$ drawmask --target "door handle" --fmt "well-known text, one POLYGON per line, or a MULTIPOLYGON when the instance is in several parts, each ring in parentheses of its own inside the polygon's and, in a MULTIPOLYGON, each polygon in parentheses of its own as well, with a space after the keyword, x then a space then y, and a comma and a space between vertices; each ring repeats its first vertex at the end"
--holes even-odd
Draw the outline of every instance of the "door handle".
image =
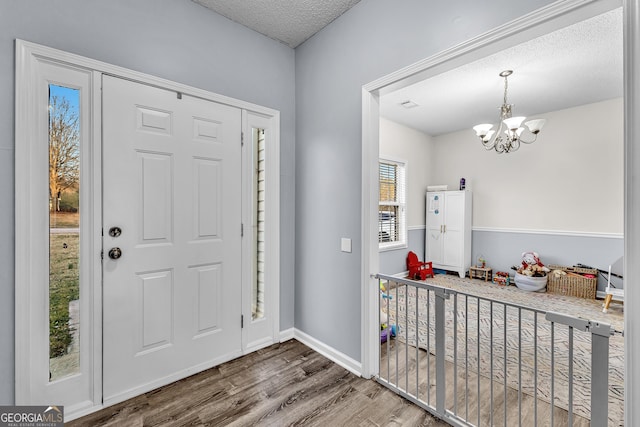
POLYGON ((111 248, 108 253, 109 258, 115 260, 119 259, 122 255, 122 252, 120 248, 116 247, 112 248, 111 248))

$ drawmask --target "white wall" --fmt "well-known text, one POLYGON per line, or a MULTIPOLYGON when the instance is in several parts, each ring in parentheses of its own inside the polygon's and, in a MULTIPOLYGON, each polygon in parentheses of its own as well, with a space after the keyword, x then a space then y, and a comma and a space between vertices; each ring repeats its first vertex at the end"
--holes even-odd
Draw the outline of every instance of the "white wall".
POLYGON ((431 183, 433 152, 431 137, 425 133, 381 117, 380 121, 379 152, 381 158, 405 161, 407 166, 406 187, 406 192, 407 223, 408 227, 425 226, 425 194, 427 185, 431 183))
POLYGON ((434 137, 434 177, 436 181, 449 184, 449 188, 457 188, 460 177, 466 177, 467 187, 473 189, 474 201, 473 226, 507 229, 545 230, 623 234, 624 187, 623 174, 623 100, 620 98, 543 114, 547 122, 537 141, 530 145, 524 145, 516 152, 505 154, 485 150, 471 129, 434 137))

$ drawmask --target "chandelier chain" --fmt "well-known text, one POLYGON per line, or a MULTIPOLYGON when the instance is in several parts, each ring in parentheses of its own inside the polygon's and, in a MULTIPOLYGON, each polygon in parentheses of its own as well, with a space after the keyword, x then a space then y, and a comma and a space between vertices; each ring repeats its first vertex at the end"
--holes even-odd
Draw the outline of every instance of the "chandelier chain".
POLYGON ((504 93, 503 104, 507 105, 507 96, 508 84, 508 80, 507 76, 504 76, 504 93))

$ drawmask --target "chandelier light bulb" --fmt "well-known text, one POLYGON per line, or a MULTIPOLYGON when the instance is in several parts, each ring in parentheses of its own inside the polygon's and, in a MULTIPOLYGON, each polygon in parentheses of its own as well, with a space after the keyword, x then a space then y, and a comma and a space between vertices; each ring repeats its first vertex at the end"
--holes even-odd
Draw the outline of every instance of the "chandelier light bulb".
POLYGON ((543 119, 537 119, 533 120, 530 120, 524 124, 528 127, 529 131, 535 134, 539 133, 543 127, 547 120, 543 119))
POLYGON ((492 124, 480 124, 475 126, 474 125, 473 129, 478 137, 483 138, 487 135, 489 131, 493 126, 492 124))
POLYGON ((526 118, 527 117, 512 117, 504 120, 504 124, 506 125, 509 130, 514 131, 518 129, 522 123, 526 118))

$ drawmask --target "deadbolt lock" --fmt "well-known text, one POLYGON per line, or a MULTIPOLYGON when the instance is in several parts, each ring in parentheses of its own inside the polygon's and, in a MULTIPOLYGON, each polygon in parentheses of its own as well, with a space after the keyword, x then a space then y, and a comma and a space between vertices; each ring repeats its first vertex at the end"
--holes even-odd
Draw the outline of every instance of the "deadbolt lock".
POLYGON ((111 227, 109 230, 109 235, 112 237, 119 237, 122 233, 122 229, 119 227, 111 227))

